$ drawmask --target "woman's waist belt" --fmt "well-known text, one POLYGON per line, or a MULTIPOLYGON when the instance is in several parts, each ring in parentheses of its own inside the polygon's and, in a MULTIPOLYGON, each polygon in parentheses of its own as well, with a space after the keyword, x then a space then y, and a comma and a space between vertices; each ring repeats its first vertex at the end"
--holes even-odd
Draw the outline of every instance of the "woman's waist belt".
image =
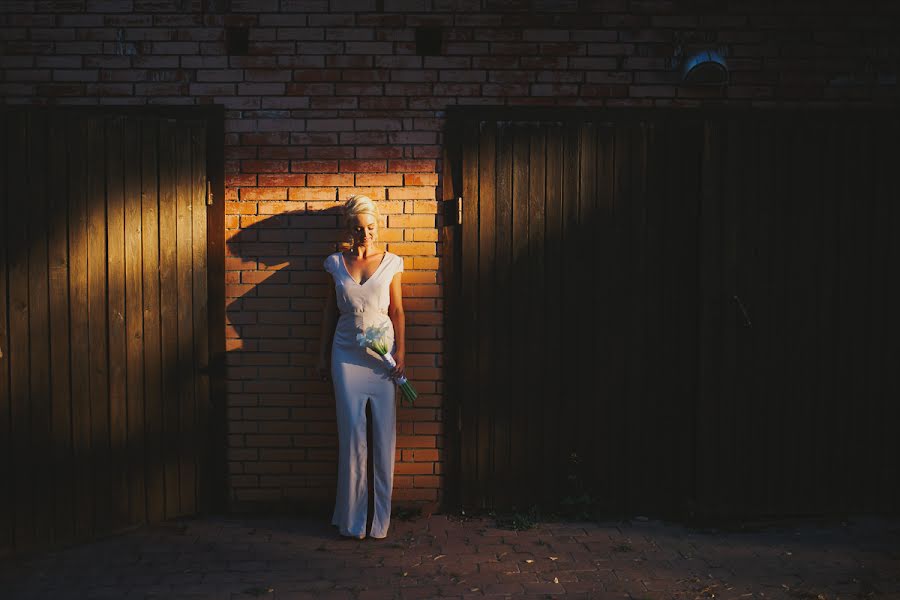
POLYGON ((373 315, 377 314, 382 315, 387 315, 388 311, 385 309, 380 309, 368 308, 366 309, 356 309, 348 311, 341 312, 339 316, 346 316, 373 315))

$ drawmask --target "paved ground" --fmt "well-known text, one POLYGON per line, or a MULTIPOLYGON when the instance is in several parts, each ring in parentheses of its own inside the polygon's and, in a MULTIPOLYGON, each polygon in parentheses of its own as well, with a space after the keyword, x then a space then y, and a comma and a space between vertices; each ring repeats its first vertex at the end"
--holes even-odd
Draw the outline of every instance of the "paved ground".
POLYGON ((633 600, 760 598, 814 600, 900 598, 900 520, 851 519, 847 522, 770 527, 752 532, 699 531, 653 521, 582 523, 542 523, 524 532, 496 528, 494 520, 435 515, 410 521, 394 521, 388 539, 353 541, 338 538, 328 524, 310 519, 217 517, 171 522, 25 560, 0 560, 0 599, 105 598, 109 599, 178 598, 293 599, 307 598, 370 599, 471 598, 494 597, 533 598, 568 597, 633 600))

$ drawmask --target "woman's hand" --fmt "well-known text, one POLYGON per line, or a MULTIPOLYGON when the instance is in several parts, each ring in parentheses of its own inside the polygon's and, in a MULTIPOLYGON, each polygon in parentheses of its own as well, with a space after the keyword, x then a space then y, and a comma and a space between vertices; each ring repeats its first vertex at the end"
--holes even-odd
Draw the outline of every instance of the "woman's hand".
POLYGON ((396 366, 391 373, 392 377, 396 378, 401 377, 405 377, 405 351, 398 351, 392 355, 396 363, 396 366))
POLYGON ((330 380, 330 367, 328 358, 325 356, 320 356, 317 363, 317 372, 319 377, 321 381, 326 382, 330 380))

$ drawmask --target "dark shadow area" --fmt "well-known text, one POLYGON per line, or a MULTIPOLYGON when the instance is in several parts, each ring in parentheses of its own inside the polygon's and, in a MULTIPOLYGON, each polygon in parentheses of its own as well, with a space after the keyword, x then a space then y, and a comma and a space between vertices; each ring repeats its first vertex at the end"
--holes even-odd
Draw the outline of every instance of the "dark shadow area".
MULTIPOLYGON (((228 256, 241 260, 240 280, 228 283, 233 295, 227 298, 226 314, 229 325, 229 351, 227 355, 230 407, 236 413, 231 421, 234 431, 245 434, 232 439, 232 449, 239 438, 249 439, 250 460, 287 464, 277 491, 260 499, 270 511, 315 511, 324 515, 333 499, 337 454, 336 424, 331 383, 319 380, 315 371, 321 323, 321 314, 329 277, 322 267, 323 258, 336 250, 340 208, 311 212, 301 210, 262 216, 227 239, 228 256), (266 449, 266 439, 273 445, 266 449)), ((235 508, 252 510, 256 502, 241 502, 239 495, 235 508)), ((258 483, 248 482, 246 488, 256 488, 258 483)))
POLYGON ((553 597, 566 595, 686 598, 708 597, 861 598, 894 597, 900 590, 895 565, 900 523, 895 519, 852 519, 845 523, 818 525, 805 524, 746 533, 694 530, 655 522, 606 522, 536 523, 532 528, 514 533, 498 529, 487 519, 435 516, 396 524, 387 540, 335 540, 328 525, 307 519, 246 517, 176 520, 50 554, 0 562, 0 583, 5 599, 118 597, 169 598, 206 596, 218 598, 395 596, 458 597, 472 594, 553 597))
POLYGON ((890 271, 897 258, 896 180, 890 166, 898 120, 886 112, 591 111, 462 109, 449 116, 447 136, 456 135, 457 195, 464 197, 458 274, 453 321, 461 335, 452 359, 460 389, 446 401, 459 411, 461 503, 463 508, 502 511, 514 522, 538 513, 596 517, 644 515, 704 525, 729 525, 769 518, 835 517, 855 513, 894 514, 900 509, 900 447, 891 425, 897 417, 898 381, 889 367, 900 328, 891 308, 898 296, 890 271))

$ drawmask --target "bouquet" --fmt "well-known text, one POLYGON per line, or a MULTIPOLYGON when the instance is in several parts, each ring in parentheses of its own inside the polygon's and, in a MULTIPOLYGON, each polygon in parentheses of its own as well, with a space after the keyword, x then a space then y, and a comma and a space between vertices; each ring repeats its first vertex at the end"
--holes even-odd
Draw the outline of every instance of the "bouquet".
MULTIPOLYGON (((386 324, 380 327, 374 326, 370 326, 365 329, 363 333, 357 335, 357 340, 360 346, 370 348, 382 357, 392 370, 396 367, 396 362, 390 353, 385 337, 388 325, 386 324)), ((400 375, 395 379, 402 392, 403 398, 408 404, 412 405, 413 401, 417 398, 417 393, 406 377, 400 375)))

